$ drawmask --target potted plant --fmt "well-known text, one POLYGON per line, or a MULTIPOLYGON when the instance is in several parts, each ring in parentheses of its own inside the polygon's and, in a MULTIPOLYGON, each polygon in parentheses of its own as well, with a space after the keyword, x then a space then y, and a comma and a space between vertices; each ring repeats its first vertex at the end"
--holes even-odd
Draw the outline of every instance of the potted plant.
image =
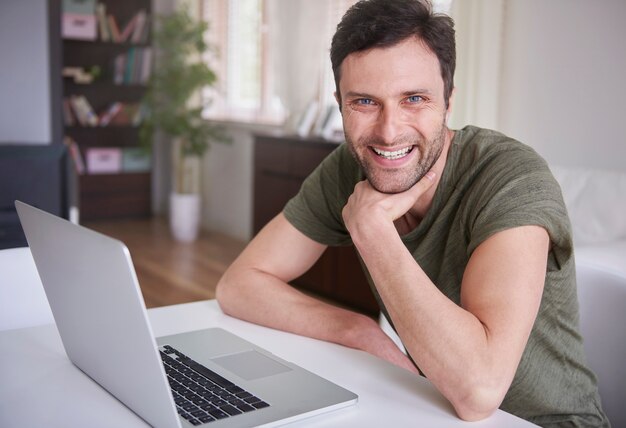
POLYGON ((200 224, 201 163, 203 156, 209 147, 211 141, 226 141, 220 129, 203 119, 201 113, 206 104, 200 101, 199 92, 202 88, 216 84, 216 75, 202 58, 210 47, 204 40, 204 35, 207 28, 206 22, 194 19, 185 6, 178 9, 170 15, 156 17, 155 25, 153 29, 153 41, 156 52, 156 61, 143 102, 143 107, 146 113, 140 129, 140 138, 144 144, 151 145, 156 131, 160 131, 173 138, 172 163, 173 179, 173 188, 170 197, 170 223, 174 237, 179 240, 189 242, 194 240, 197 236, 200 224))

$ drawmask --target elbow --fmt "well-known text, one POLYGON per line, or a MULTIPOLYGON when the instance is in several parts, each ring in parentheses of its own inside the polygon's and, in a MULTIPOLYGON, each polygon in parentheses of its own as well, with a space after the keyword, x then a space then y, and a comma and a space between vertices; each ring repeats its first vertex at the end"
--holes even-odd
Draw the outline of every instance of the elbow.
POLYGON ((473 396, 459 402, 453 404, 458 417, 465 421, 478 421, 486 418, 493 414, 497 409, 501 403, 489 397, 490 393, 480 392, 476 391, 473 396))
POLYGON ((234 315, 234 303, 236 298, 233 296, 232 283, 229 278, 229 274, 227 270, 220 279, 217 284, 215 292, 215 297, 221 309, 225 314, 230 315, 234 315))
POLYGON ((500 386, 490 385, 482 383, 473 385, 461 394, 454 398, 451 402, 459 418, 465 421, 478 421, 486 418, 493 414, 500 406, 504 398, 505 393, 500 386))

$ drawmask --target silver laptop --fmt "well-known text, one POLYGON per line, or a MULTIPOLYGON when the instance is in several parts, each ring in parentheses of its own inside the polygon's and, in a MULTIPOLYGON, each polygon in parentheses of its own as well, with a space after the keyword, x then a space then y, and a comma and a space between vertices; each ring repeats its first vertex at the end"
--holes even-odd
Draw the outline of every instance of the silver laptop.
POLYGON ((358 400, 355 394, 276 356, 222 329, 206 329, 154 339, 145 306, 128 249, 122 242, 74 224, 16 200, 17 210, 68 357, 81 370, 154 427, 234 427, 278 425, 354 404, 358 400))

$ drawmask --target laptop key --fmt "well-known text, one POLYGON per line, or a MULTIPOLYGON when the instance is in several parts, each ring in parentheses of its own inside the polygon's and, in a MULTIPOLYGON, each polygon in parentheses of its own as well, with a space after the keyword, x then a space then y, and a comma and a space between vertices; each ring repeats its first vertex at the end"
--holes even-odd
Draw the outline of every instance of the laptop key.
POLYGON ((243 392, 245 392, 243 389, 236 385, 233 385, 229 387, 225 387, 224 389, 231 393, 235 394, 243 392))
POLYGON ((246 403, 251 404, 256 402, 260 402, 261 400, 257 397, 251 395, 250 397, 243 398, 243 399, 246 403))
POLYGON ((248 412, 253 410, 257 410, 252 406, 245 403, 239 403, 241 404, 237 404, 236 407, 243 412, 248 412))
POLYGON ((264 407, 269 407, 269 404, 265 402, 261 401, 253 403, 250 404, 257 409, 266 408, 264 407))
POLYGON ((229 416, 228 414, 219 409, 215 409, 213 410, 209 410, 208 413, 212 416, 217 419, 221 419, 225 418, 229 416))
POLYGON ((242 411, 241 411, 235 407, 231 406, 233 405, 225 404, 227 405, 220 406, 220 410, 221 410, 227 413, 232 416, 233 415, 234 415, 242 413, 242 411))
POLYGON ((248 397, 252 397, 252 394, 246 391, 242 391, 244 392, 237 393, 234 395, 242 399, 244 399, 248 397))
POLYGON ((202 410, 194 410, 196 411, 192 411, 191 414, 193 417, 198 418, 202 416, 206 415, 206 412, 202 410))

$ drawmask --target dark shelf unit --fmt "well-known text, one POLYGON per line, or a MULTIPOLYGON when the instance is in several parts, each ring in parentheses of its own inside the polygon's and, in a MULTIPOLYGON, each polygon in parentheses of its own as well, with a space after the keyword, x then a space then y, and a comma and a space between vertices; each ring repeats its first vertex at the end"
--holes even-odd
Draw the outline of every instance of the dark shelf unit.
MULTIPOLYGON (((255 135, 254 172, 253 233, 258 233, 265 224, 282 211, 285 205, 298 191, 305 178, 318 166, 321 161, 337 147, 336 143, 317 138, 304 138, 288 135, 266 135, 255 135)), ((374 317, 378 314, 379 308, 363 272, 356 252, 353 247, 329 247, 315 265, 306 273, 291 283, 296 286, 325 297, 358 311, 374 317)))
MULTIPOLYGON (((141 43, 102 41, 98 30, 99 37, 95 41, 68 39, 62 39, 62 67, 83 67, 87 69, 93 66, 100 66, 101 76, 90 84, 77 84, 70 78, 63 78, 63 98, 73 95, 84 95, 96 113, 104 112, 113 102, 137 103, 141 100, 147 89, 145 85, 135 84, 114 84, 114 60, 117 55, 128 52, 130 48, 142 48, 150 46, 150 41, 141 43)), ((116 174, 89 174, 86 170, 79 178, 79 189, 78 196, 81 220, 90 220, 135 217, 147 217, 151 215, 151 172, 123 172, 116 174)), ((63 127, 64 135, 71 137, 76 142, 83 157, 86 149, 100 147, 139 147, 139 128, 131 125, 114 125, 90 127, 77 124, 63 127)), ((144 9, 149 17, 146 25, 150 25, 152 6, 151 0, 127 0, 122 2, 114 0, 97 0, 105 5, 107 14, 113 15, 120 27, 124 27, 139 10, 144 9)))

